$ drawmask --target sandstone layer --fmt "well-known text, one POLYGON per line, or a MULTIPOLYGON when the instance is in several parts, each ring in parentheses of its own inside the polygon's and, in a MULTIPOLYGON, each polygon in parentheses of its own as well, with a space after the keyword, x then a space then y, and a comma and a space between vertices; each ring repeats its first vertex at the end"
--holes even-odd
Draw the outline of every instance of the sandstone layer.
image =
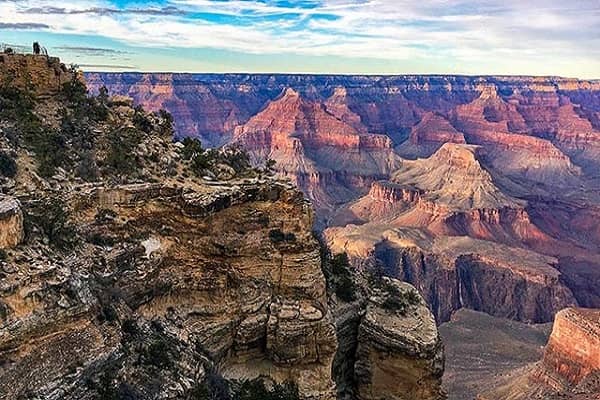
POLYGON ((545 399, 594 400, 600 398, 600 358, 598 354, 600 325, 600 313, 599 309, 568 308, 557 313, 551 335, 545 348, 542 360, 538 362, 511 372, 493 384, 491 388, 481 391, 481 399, 545 399))
MULTIPOLYGON (((441 378, 444 368, 444 359, 443 348, 434 319, 423 300, 419 298, 419 303, 411 306, 400 319, 393 310, 386 309, 384 303, 386 294, 370 297, 358 334, 357 360, 355 366, 355 373, 357 384, 357 398, 363 400, 379 400, 442 399, 446 397, 441 387, 441 378)), ((414 288, 408 284, 396 281, 390 281, 404 297, 408 291, 418 296, 414 288)))

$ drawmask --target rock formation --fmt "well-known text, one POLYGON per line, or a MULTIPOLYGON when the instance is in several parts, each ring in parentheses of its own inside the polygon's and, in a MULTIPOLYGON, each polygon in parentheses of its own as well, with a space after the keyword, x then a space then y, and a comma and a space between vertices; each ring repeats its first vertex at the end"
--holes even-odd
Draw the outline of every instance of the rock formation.
POLYGON ((544 356, 541 365, 542 370, 539 377, 556 390, 561 390, 566 387, 577 386, 589 376, 600 373, 600 310, 593 309, 569 308, 557 313, 550 339, 546 347, 544 356))
POLYGON ((18 245, 22 240, 24 235, 23 222, 23 217, 20 205, 17 199, 7 196, 0 196, 0 249, 12 248, 18 245))
POLYGON ((441 378, 444 368, 444 360, 443 349, 435 322, 426 305, 411 285, 397 281, 389 281, 404 297, 411 293, 419 298, 417 304, 410 306, 403 318, 397 318, 396 311, 385 308, 386 294, 371 297, 367 306, 365 315, 359 327, 357 357, 355 372, 357 383, 357 398, 363 400, 379 400, 442 399, 444 394, 441 388, 441 378))
POLYGON ((279 98, 269 103, 267 107, 242 126, 237 127, 234 133, 234 142, 247 149, 257 164, 270 159, 276 161, 276 169, 285 176, 289 177, 311 198, 318 209, 325 210, 338 203, 346 201, 355 193, 364 189, 364 182, 371 182, 387 175, 397 165, 398 157, 393 153, 391 140, 385 135, 368 134, 366 127, 360 125, 359 117, 341 106, 337 98, 340 93, 334 94, 334 99, 325 104, 307 101, 295 90, 288 88, 279 98), (330 114, 329 109, 338 115, 330 114))
POLYGON ((58 58, 41 55, 0 54, 0 75, 10 79, 13 86, 23 88, 27 86, 33 87, 37 95, 46 96, 55 95, 59 92, 63 84, 68 82, 73 78, 73 74, 58 58))
MULTIPOLYGON (((111 92, 131 94, 139 103, 170 108, 180 117, 179 135, 200 137, 205 143, 243 142, 258 159, 274 158, 278 172, 291 178, 316 205, 317 221, 335 252, 347 251, 358 270, 382 267, 387 274, 412 283, 426 299, 438 322, 447 321, 458 308, 472 308, 495 316, 530 322, 551 322, 558 310, 573 306, 600 308, 600 233, 595 222, 600 215, 598 168, 600 128, 600 83, 556 77, 366 76, 88 74, 92 90, 106 84, 111 92)), ((358 329, 358 319, 345 312, 335 323, 345 331, 358 329)), ((334 363, 335 369, 349 373, 348 363, 334 363)), ((353 348, 357 341, 342 339, 342 348, 353 348)))
MULTIPOLYGON (((410 285, 397 283, 386 298, 395 305, 407 296, 406 312, 380 311, 378 300, 359 297, 356 308, 350 303, 347 318, 355 328, 344 330, 338 318, 344 307, 329 290, 323 270, 323 249, 313 233, 314 215, 310 203, 294 185, 250 166, 244 153, 228 148, 209 152, 189 143, 172 143, 168 116, 133 107, 132 99, 122 96, 88 97, 74 74, 68 86, 55 93, 44 80, 28 82, 18 93, 32 97, 32 104, 0 121, 0 147, 18 171, 9 179, 2 178, 0 204, 0 249, 8 248, 0 262, 0 399, 22 398, 80 400, 123 398, 165 399, 206 398, 231 399, 245 385, 267 391, 281 387, 290 388, 292 399, 335 400, 338 392, 362 392, 354 378, 357 371, 371 396, 403 398, 402 390, 410 390, 419 399, 438 398, 444 356, 432 315, 410 285), (398 373, 382 374, 371 361, 390 345, 389 363, 405 368, 398 373), (360 342, 382 330, 386 339, 374 347, 360 342), (50 147, 43 134, 64 140, 59 148, 50 147), (391 388, 380 385, 379 378, 399 381, 391 388), (22 135, 25 126, 35 134, 22 135), (346 374, 336 368, 346 366, 346 374)), ((339 147, 392 150, 389 138, 352 131, 344 121, 323 110, 325 105, 300 101, 301 111, 321 116, 307 121, 323 123, 339 147)), ((324 138, 307 135, 307 146, 324 138)), ((2 102, 9 88, 0 87, 2 102)))
POLYGON ((598 353, 600 346, 600 309, 567 308, 557 313, 552 331, 541 361, 524 369, 512 373, 482 392, 480 398, 485 399, 509 399, 522 400, 534 398, 579 400, 588 399, 597 399, 600 394, 600 357, 598 353))

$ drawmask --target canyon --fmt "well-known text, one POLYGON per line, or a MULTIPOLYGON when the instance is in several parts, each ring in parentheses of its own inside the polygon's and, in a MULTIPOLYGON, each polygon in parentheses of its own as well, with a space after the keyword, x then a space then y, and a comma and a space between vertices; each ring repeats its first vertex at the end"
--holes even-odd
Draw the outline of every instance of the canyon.
MULTIPOLYGON (((1 54, 0 69, 0 145, 0 399, 211 399, 270 398, 301 400, 442 400, 447 395, 442 387, 444 349, 435 320, 424 298, 409 284, 385 276, 375 283, 353 273, 347 260, 340 264, 314 231, 315 217, 312 204, 292 182, 249 164, 258 154, 227 148, 211 151, 172 140, 173 131, 166 113, 146 111, 125 95, 89 97, 80 74, 67 68, 57 59, 39 55, 1 54), (350 280, 346 292, 336 290, 342 276, 350 280)), ((349 147, 392 153, 389 139, 341 126, 335 148, 349 147)), ((310 125, 323 116, 320 105, 300 102, 295 92, 287 91, 282 98, 310 125)), ((282 129, 280 136, 264 136, 287 145, 290 133, 282 129)), ((307 147, 315 143, 307 132, 307 147)), ((338 120, 324 121, 338 127, 338 120)))
MULTIPOLYGON (((500 76, 371 76, 198 74, 87 73, 87 84, 93 92, 104 86, 112 93, 124 94, 152 110, 164 108, 174 113, 177 137, 195 137, 208 146, 245 147, 256 166, 273 159, 276 173, 292 181, 312 202, 316 211, 315 225, 334 253, 346 253, 358 273, 377 271, 414 285, 427 303, 438 324, 453 323, 453 315, 471 310, 497 318, 510 330, 518 323, 544 324, 563 321, 561 311, 573 307, 600 308, 600 181, 598 174, 600 155, 600 82, 554 77, 500 76)), ((548 349, 561 348, 551 339, 548 349)), ((532 350, 530 360, 540 355, 532 350)), ((552 387, 551 378, 543 384, 552 387)))

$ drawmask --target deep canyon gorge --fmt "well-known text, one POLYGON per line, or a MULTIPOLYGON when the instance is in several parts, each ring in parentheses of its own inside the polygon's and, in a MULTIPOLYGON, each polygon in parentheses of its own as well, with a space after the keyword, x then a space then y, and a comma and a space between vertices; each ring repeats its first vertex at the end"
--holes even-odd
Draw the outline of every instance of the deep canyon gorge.
POLYGON ((426 300, 439 325, 449 321, 458 309, 470 309, 504 320, 538 324, 551 323, 559 311, 569 307, 600 308, 600 195, 598 173, 600 154, 600 82, 555 77, 499 76, 367 76, 203 74, 89 74, 85 78, 93 91, 105 85, 111 93, 125 94, 151 110, 167 109, 175 116, 177 136, 199 138, 206 146, 231 145, 246 148, 255 164, 274 159, 276 171, 296 184, 312 202, 317 214, 316 224, 334 253, 346 252, 357 270, 377 270, 415 286, 426 300))
POLYGON ((599 399, 600 384, 600 82, 552 77, 370 76, 126 73, 80 73, 49 56, 0 53, 0 362, 0 399, 209 399, 396 400, 599 399))

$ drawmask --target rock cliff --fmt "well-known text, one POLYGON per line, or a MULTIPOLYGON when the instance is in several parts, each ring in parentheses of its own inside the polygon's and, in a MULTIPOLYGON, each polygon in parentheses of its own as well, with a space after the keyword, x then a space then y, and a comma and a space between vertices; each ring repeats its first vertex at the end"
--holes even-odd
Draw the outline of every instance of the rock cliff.
POLYGON ((371 297, 368 302, 365 315, 359 327, 358 336, 357 360, 355 366, 355 374, 357 382, 357 398, 363 400, 376 400, 442 399, 446 397, 441 387, 441 378, 444 368, 443 348, 434 319, 424 302, 411 285, 397 281, 388 281, 387 284, 392 286, 401 296, 415 296, 416 301, 404 311, 405 315, 399 319, 396 310, 388 306, 390 293, 379 293, 371 297))
POLYGON ((532 398, 580 400, 587 399, 597 399, 600 394, 600 358, 598 354, 600 325, 600 311, 596 309, 568 308, 557 313, 549 340, 545 348, 542 360, 512 373, 507 374, 507 378, 501 379, 480 395, 481 399, 510 399, 523 400, 532 398))
MULTIPOLYGON (((231 148, 207 151, 193 142, 173 143, 169 115, 163 112, 151 113, 133 105, 133 100, 123 96, 88 97, 76 74, 57 90, 44 80, 28 81, 24 87, 0 86, 0 100, 7 111, 0 122, 0 147, 3 159, 0 205, 0 269, 0 399, 30 398, 75 400, 124 398, 163 399, 202 398, 234 399, 246 390, 263 399, 271 391, 285 391, 287 399, 334 400, 341 391, 358 392, 354 366, 361 362, 361 379, 372 372, 371 396, 400 396, 406 387, 423 400, 438 392, 443 366, 442 349, 432 315, 408 284, 400 284, 385 297, 394 305, 410 292, 407 312, 385 312, 386 322, 377 328, 377 301, 360 299, 358 308, 349 307, 348 321, 357 321, 356 329, 344 330, 338 318, 344 306, 335 300, 325 279, 322 247, 313 234, 314 216, 310 202, 290 183, 249 165, 246 154, 231 148), (406 363, 405 370, 385 377, 370 360, 389 345, 391 353, 388 364, 406 363), (360 342, 369 338, 369 330, 385 330, 388 340, 373 348, 360 342), (18 113, 11 94, 15 89, 21 98, 32 98, 18 113), (378 384, 379 377, 403 382, 392 389, 378 384), (347 366, 348 373, 339 373, 338 366, 347 366)), ((303 103, 301 112, 323 114, 328 127, 342 126, 335 135, 355 147, 392 149, 389 139, 347 130, 349 125, 323 110, 324 104, 303 103)), ((23 77, 38 59, 33 56, 14 56, 25 59, 23 77)), ((308 146, 319 139, 306 137, 308 146)))
POLYGON ((554 323, 553 330, 546 348, 538 378, 542 380, 556 390, 562 390, 569 387, 578 385, 591 375, 600 373, 600 311, 593 309, 569 308, 557 313, 554 323))

